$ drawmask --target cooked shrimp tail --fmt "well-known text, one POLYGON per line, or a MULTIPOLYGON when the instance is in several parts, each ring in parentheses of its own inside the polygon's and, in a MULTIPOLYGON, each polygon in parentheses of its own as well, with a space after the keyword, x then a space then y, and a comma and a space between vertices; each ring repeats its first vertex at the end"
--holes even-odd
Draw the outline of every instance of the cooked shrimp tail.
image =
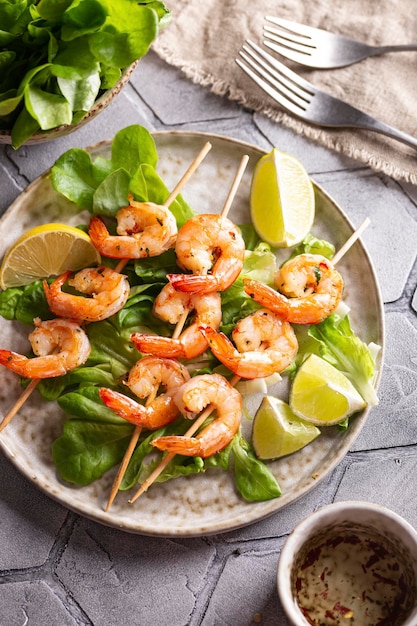
POLYGON ((158 449, 187 456, 198 456, 205 458, 214 454, 225 448, 232 440, 240 425, 242 410, 242 400, 238 391, 223 377, 217 374, 195 376, 180 388, 174 398, 177 405, 182 414, 189 417, 201 412, 206 406, 211 405, 216 412, 214 419, 195 436, 164 436, 156 438, 152 443, 158 449))
POLYGON ((35 319, 35 330, 28 335, 35 357, 30 358, 8 350, 0 350, 0 363, 20 376, 28 378, 50 378, 60 376, 84 363, 87 359, 91 350, 88 338, 84 330, 73 321, 61 319, 43 321, 35 319))
POLYGON ((201 275, 193 274, 171 274, 166 276, 175 289, 183 292, 197 294, 204 294, 216 291, 222 291, 232 284, 238 277, 242 269, 242 264, 237 259, 232 259, 227 264, 223 271, 221 264, 218 265, 218 271, 214 274, 201 275))
POLYGON ((157 398, 148 406, 144 406, 127 396, 116 391, 106 388, 99 388, 99 394, 104 404, 120 417, 133 424, 149 429, 156 429, 166 425, 175 420, 179 416, 179 411, 171 397, 165 394, 157 398))
POLYGON ((232 284, 239 274, 243 266, 245 247, 243 239, 237 227, 226 216, 211 214, 201 214, 189 219, 180 229, 176 238, 175 249, 178 265, 192 273, 181 275, 173 274, 168 277, 175 288, 188 293, 207 293, 215 291, 223 291, 232 284))
POLYGON ((287 320, 290 314, 289 302, 287 298, 272 287, 252 279, 247 278, 243 278, 244 291, 253 299, 265 308, 283 317, 282 318, 287 320))
POLYGON ((130 198, 130 204, 122 208, 116 213, 117 227, 117 235, 111 235, 102 219, 96 216, 91 219, 89 227, 89 234, 93 244, 102 256, 121 259, 136 259, 156 256, 169 249, 174 245, 177 232, 177 227, 175 218, 171 211, 165 206, 149 202, 137 202, 130 198))
POLYGON ((172 324, 178 324, 188 312, 193 317, 192 321, 181 333, 178 338, 173 338, 137 333, 132 335, 132 341, 139 351, 146 354, 154 354, 161 357, 192 359, 204 353, 208 347, 207 342, 199 329, 200 324, 208 325, 217 329, 221 322, 222 315, 220 294, 216 292, 199 295, 188 294, 177 291, 169 282, 161 291, 154 301, 153 312, 157 317, 172 324))
POLYGON ((301 254, 286 262, 275 275, 275 283, 279 291, 252 280, 244 279, 244 289, 249 295, 264 307, 282 316, 291 323, 300 324, 315 324, 321 322, 336 309, 342 297, 343 291, 343 279, 330 261, 321 255, 309 254, 301 254))
POLYGON ((130 371, 126 384, 135 395, 142 399, 149 397, 152 393, 156 393, 161 386, 166 390, 145 406, 140 404, 121 393, 104 388, 100 389, 99 394, 104 403, 122 418, 136 425, 150 429, 157 429, 171 422, 179 416, 179 409, 172 398, 182 384, 189 380, 190 376, 185 366, 174 360, 148 356, 139 360, 130 371))
POLYGON ((208 341, 211 350, 218 360, 235 374, 243 378, 250 379, 266 377, 276 372, 281 372, 290 365, 298 350, 298 344, 295 333, 290 324, 272 312, 265 309, 261 309, 240 320, 236 325, 232 333, 233 343, 227 336, 208 327, 204 327, 200 329, 208 341))
POLYGON ((115 314, 123 307, 127 300, 130 292, 130 286, 127 277, 107 267, 102 266, 97 268, 86 268, 78 272, 71 278, 72 271, 66 272, 53 281, 51 285, 44 281, 44 292, 50 309, 55 315, 80 321, 86 321, 90 322, 103 320, 115 314), (82 295, 76 295, 62 291, 63 286, 67 283, 81 293, 92 297, 86 297, 82 295))

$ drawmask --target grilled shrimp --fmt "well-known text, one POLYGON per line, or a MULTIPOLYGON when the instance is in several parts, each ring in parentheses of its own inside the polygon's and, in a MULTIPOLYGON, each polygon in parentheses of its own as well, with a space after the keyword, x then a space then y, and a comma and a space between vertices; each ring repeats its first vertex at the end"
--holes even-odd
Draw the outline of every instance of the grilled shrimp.
POLYGON ((101 255, 112 258, 125 259, 136 259, 157 256, 174 245, 177 232, 177 226, 175 218, 171 211, 167 207, 149 202, 136 202, 131 197, 129 206, 121 208, 116 214, 117 226, 117 235, 111 235, 102 219, 96 216, 91 219, 89 227, 89 235, 94 245, 101 255))
POLYGON ((88 338, 84 330, 72 320, 62 319, 57 319, 42 321, 38 317, 34 320, 35 328, 28 336, 33 351, 36 356, 32 358, 7 350, 0 350, 0 363, 21 376, 28 378, 50 378, 60 376, 84 363, 87 359, 91 350, 88 338))
POLYGON ((118 312, 125 304, 129 296, 130 286, 127 277, 107 267, 102 266, 98 268, 86 268, 78 272, 71 278, 71 270, 59 276, 51 285, 44 281, 44 291, 50 310, 56 315, 80 321, 82 320, 90 322, 103 320, 118 312), (66 282, 81 293, 93 296, 86 297, 63 292, 62 287, 66 282))
POLYGON ((165 392, 157 396, 150 403, 145 406, 123 394, 106 388, 100 388, 99 395, 108 408, 124 419, 134 424, 151 430, 159 428, 173 421, 179 416, 180 412, 172 397, 181 385, 190 379, 188 371, 183 365, 174 360, 148 356, 139 360, 130 371, 126 385, 142 400, 158 390, 161 386, 165 388, 165 392))
POLYGON ((246 379, 266 377, 276 372, 280 372, 290 365, 298 350, 298 343, 293 329, 289 323, 283 320, 277 315, 265 309, 261 309, 243 318, 237 323, 232 333, 232 338, 235 344, 225 335, 207 327, 201 329, 209 344, 211 350, 218 359, 235 374, 246 379))
POLYGON ((151 444, 159 449, 187 456, 198 456, 205 458, 218 452, 229 444, 239 429, 242 411, 242 400, 239 393, 224 377, 217 374, 195 376, 183 385, 174 396, 174 400, 182 414, 189 418, 200 412, 208 405, 212 405, 216 412, 216 416, 211 423, 195 436, 161 436, 153 440, 151 444))
POLYGON ((249 295, 264 307, 280 315, 291 323, 300 324, 315 324, 321 322, 335 310, 341 300, 343 292, 343 280, 341 276, 329 260, 320 255, 312 254, 301 254, 286 262, 276 274, 275 283, 279 291, 251 279, 244 279, 244 289, 249 295))
POLYGON ((154 301, 153 312, 159 318, 172 324, 177 324, 187 312, 196 312, 191 324, 182 332, 178 338, 174 338, 138 333, 132 335, 131 340, 140 352, 147 354, 152 354, 162 357, 192 359, 202 354, 208 348, 208 343, 198 328, 202 325, 207 325, 215 329, 219 327, 222 315, 220 294, 216 292, 205 294, 189 294, 175 290, 169 282, 163 288, 154 301))
POLYGON ((178 265, 185 270, 189 270, 193 274, 172 274, 167 276, 176 290, 192 293, 207 293, 215 291, 223 291, 233 283, 242 270, 245 251, 245 245, 242 237, 236 226, 226 217, 214 214, 202 214, 189 219, 178 231, 175 247, 178 265))

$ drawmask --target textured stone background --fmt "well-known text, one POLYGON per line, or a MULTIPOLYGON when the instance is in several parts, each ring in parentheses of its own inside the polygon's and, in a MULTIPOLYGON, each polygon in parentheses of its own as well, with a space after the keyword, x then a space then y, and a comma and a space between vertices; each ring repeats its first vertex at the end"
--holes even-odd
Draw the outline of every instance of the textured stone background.
POLYGON ((51 143, 23 148, 16 152, 5 146, 0 147, 0 212, 4 211, 29 182, 49 168, 60 154, 72 146, 84 147, 113 136, 118 129, 137 122, 151 130, 172 129, 197 130, 227 135, 269 149, 274 145, 300 158, 312 177, 336 200, 357 227, 367 215, 372 221, 362 238, 375 264, 385 305, 386 319, 386 355, 380 391, 380 405, 373 409, 355 445, 329 477, 305 497, 262 522, 223 535, 189 539, 159 539, 132 535, 97 524, 67 511, 28 483, 7 460, 0 456, 0 626, 156 626, 287 625, 276 592, 276 566, 281 547, 294 526, 309 513, 328 503, 351 499, 369 500, 390 507, 417 528, 416 488, 417 484, 417 324, 416 313, 417 189, 397 182, 341 157, 277 125, 195 85, 150 53, 140 64, 128 86, 108 109, 80 131, 51 143))

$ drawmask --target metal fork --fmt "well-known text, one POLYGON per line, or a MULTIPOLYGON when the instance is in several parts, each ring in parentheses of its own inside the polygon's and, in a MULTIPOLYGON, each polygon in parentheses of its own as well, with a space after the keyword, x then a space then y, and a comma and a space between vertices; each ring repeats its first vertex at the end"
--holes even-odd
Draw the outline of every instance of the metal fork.
POLYGON ((287 20, 266 15, 265 20, 276 26, 264 25, 265 45, 286 58, 306 66, 318 69, 325 69, 338 68, 353 64, 370 56, 374 56, 389 52, 417 50, 417 44, 382 46, 372 46, 356 40, 320 29, 300 24, 287 20))
POLYGON ((303 119, 318 126, 335 127, 348 127, 365 129, 381 133, 417 149, 417 139, 378 120, 345 102, 318 89, 248 39, 239 53, 242 60, 236 58, 236 64, 248 75, 270 96, 286 110, 303 119))

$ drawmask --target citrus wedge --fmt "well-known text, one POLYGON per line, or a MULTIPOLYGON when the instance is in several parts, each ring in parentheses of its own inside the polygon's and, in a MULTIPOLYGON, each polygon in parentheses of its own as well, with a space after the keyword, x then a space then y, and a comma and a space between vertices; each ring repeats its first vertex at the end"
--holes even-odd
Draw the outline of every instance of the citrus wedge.
POLYGON ((0 285, 1 289, 26 285, 36 280, 59 275, 68 270, 77 270, 100 263, 100 255, 93 245, 88 235, 80 229, 63 224, 51 223, 35 227, 24 233, 7 251, 0 268, 0 285))
POLYGON ((313 354, 306 359, 297 372, 290 391, 289 403, 292 409, 299 417, 316 425, 328 426, 340 423, 349 416, 365 407, 366 403, 346 376, 326 361, 313 354))
POLYGON ((298 159, 275 148, 268 154, 260 158, 255 167, 252 179, 250 198, 250 206, 252 223, 260 238, 275 247, 289 247, 300 243, 310 231, 315 216, 315 197, 313 185, 304 167, 298 159))
POLYGON ((272 396, 265 396, 254 417, 252 435, 252 441, 255 452, 258 458, 264 460, 275 459, 296 452, 314 440, 321 434, 319 429, 314 425, 306 422, 297 417, 287 403, 280 399, 272 396))

